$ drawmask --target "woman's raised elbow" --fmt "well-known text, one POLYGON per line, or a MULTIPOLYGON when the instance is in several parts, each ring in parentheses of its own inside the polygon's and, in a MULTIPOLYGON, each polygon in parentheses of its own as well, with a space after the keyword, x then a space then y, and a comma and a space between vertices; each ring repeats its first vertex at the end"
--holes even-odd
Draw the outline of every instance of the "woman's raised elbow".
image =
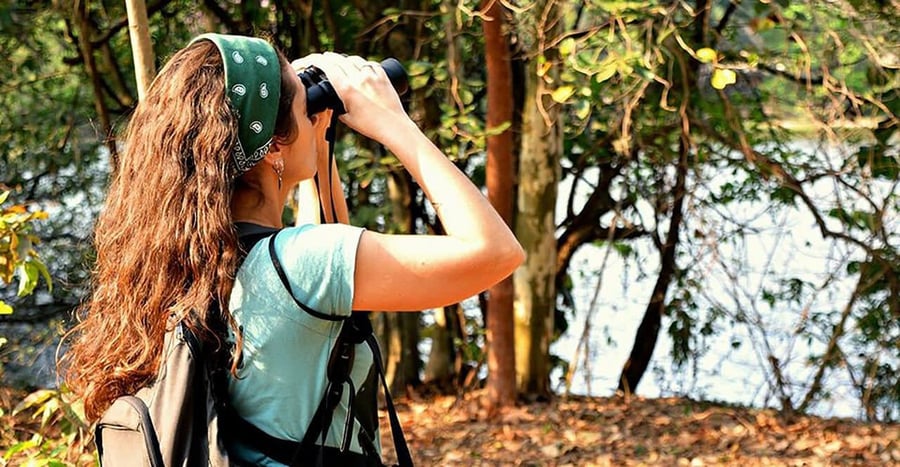
POLYGON ((507 242, 501 247, 494 250, 491 255, 493 261, 498 265, 502 265, 502 269, 506 272, 506 275, 512 274, 526 259, 526 252, 518 241, 513 237, 511 241, 507 242))

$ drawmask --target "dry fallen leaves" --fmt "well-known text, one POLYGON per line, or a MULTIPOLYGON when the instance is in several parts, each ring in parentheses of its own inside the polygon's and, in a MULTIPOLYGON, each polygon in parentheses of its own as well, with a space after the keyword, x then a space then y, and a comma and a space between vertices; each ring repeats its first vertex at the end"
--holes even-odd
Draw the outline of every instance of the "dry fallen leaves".
MULTIPOLYGON (((473 392, 464 397, 436 396, 397 400, 401 419, 416 463, 422 466, 573 466, 583 467, 628 466, 709 466, 736 465, 742 467, 769 466, 900 466, 900 424, 865 424, 857 421, 798 416, 786 421, 774 411, 720 406, 677 398, 650 399, 634 398, 558 398, 554 401, 510 408, 500 413, 490 413, 483 406, 484 392, 473 392)), ((0 449, 36 429, 36 422, 25 415, 11 416, 10 411, 20 394, 0 390, 1 423, 0 449)), ((394 457, 386 415, 382 413, 382 441, 388 460, 394 457)), ((69 459, 81 459, 79 453, 70 453, 69 459)))
MULTIPOLYGON (((445 396, 401 400, 400 414, 413 456, 418 465, 437 466, 703 466, 738 465, 742 467, 765 466, 900 465, 900 425, 866 424, 854 421, 799 416, 787 421, 774 411, 719 406, 677 398, 650 399, 634 398, 559 398, 551 402, 510 408, 498 414, 489 414, 481 404, 484 393, 476 392, 461 398, 445 396)), ((383 432, 383 445, 390 451, 390 432, 383 432)))

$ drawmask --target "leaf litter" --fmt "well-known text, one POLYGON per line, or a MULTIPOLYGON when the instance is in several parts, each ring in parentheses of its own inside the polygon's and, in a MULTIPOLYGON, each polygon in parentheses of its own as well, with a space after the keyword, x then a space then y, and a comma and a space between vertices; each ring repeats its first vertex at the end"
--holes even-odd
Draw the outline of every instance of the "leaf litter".
MULTIPOLYGON (((742 467, 765 466, 900 466, 900 424, 876 424, 844 419, 829 419, 800 415, 785 419, 772 409, 758 409, 719 405, 680 398, 560 397, 550 402, 516 406, 492 414, 484 405, 486 392, 477 390, 462 397, 448 396, 412 397, 400 400, 398 410, 416 465, 439 466, 703 466, 738 465, 742 467)), ((393 459, 392 444, 387 424, 383 423, 382 442, 388 459, 393 459)))
MULTIPOLYGON (((486 393, 482 389, 462 396, 413 396, 396 400, 400 417, 414 459, 417 466, 586 466, 706 466, 737 465, 743 467, 768 466, 900 466, 900 424, 877 424, 845 419, 827 419, 811 416, 782 417, 774 410, 726 406, 680 398, 560 397, 548 402, 520 405, 492 413, 484 404, 486 393)), ((44 439, 59 437, 58 442, 68 446, 63 465, 92 465, 94 460, 92 444, 74 445, 53 425, 44 430, 29 411, 14 413, 13 408, 28 394, 0 387, 0 465, 17 465, 36 454, 34 449, 24 450, 11 459, 2 459, 5 450, 39 434, 44 439)), ((382 412, 382 443, 388 463, 395 461, 386 412, 382 412)))

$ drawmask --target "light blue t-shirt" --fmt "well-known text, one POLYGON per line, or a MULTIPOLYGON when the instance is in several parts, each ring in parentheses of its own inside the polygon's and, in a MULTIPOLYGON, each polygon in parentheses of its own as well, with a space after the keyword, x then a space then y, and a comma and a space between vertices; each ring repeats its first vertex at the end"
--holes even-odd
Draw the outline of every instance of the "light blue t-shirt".
MULTIPOLYGON (((342 322, 318 318, 299 308, 279 279, 269 254, 270 237, 259 241, 251 250, 238 271, 228 307, 243 332, 243 360, 237 379, 231 378, 229 386, 230 399, 238 414, 267 433, 278 438, 301 441, 323 397, 327 382, 326 371, 330 353, 340 332, 342 322)), ((356 251, 363 229, 343 224, 323 224, 286 228, 275 236, 275 251, 289 281, 294 297, 317 312, 337 316, 350 317, 353 298, 356 251)), ((372 369, 373 358, 370 348, 358 344, 351 376, 355 389, 362 388, 372 369)), ((349 394, 345 387, 343 402, 336 408, 326 445, 341 447, 349 394)), ((232 454, 256 465, 281 465, 240 445, 234 447, 232 454)), ((359 423, 354 422, 350 451, 362 453, 358 440, 359 423)), ((377 430, 373 437, 378 446, 377 430)))

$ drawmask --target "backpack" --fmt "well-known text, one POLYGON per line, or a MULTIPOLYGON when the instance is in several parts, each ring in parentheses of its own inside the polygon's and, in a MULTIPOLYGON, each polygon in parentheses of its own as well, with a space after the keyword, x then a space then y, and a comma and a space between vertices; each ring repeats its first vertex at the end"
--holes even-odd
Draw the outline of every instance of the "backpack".
MULTIPOLYGON (((299 442, 272 437, 238 415, 227 402, 227 371, 220 362, 208 365, 215 357, 204 352, 200 341, 183 320, 165 334, 161 368, 155 381, 135 394, 119 396, 104 413, 95 428, 95 440, 101 465, 105 467, 125 466, 178 467, 199 466, 222 467, 231 465, 224 444, 231 440, 236 440, 286 465, 300 465, 306 463, 347 465, 383 465, 374 447, 377 441, 366 436, 365 430, 360 430, 365 455, 354 454, 342 449, 317 447, 316 441, 324 438, 349 377, 356 345, 365 344, 372 350, 376 374, 384 391, 396 454, 401 467, 412 467, 412 460, 385 380, 381 354, 367 313, 354 312, 350 319, 345 319, 328 363, 327 389, 304 439, 299 442)), ((276 229, 263 229, 238 225, 242 249, 245 253, 258 241, 269 237, 269 255, 284 286, 291 290, 273 247, 276 229)), ((300 308, 307 312, 313 311, 294 298, 300 308)), ((363 425, 362 416, 351 413, 363 425)), ((377 424, 377 415, 369 422, 377 424)))
POLYGON ((213 391, 211 374, 208 370, 199 340, 183 321, 165 334, 162 362, 156 381, 134 394, 119 396, 104 413, 95 427, 95 441, 101 465, 108 467, 122 466, 181 467, 204 465, 219 467, 229 466, 227 453, 219 435, 219 419, 213 391))

